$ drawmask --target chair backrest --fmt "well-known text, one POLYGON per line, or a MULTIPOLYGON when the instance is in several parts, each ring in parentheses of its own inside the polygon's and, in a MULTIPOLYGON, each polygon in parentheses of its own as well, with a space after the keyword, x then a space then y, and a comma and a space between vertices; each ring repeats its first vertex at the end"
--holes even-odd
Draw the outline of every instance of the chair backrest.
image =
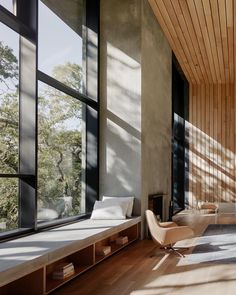
POLYGON ((153 241, 160 245, 163 245, 164 241, 164 235, 163 231, 164 231, 159 224, 157 220, 155 215, 154 214, 151 210, 146 210, 146 218, 149 230, 152 237, 153 241))

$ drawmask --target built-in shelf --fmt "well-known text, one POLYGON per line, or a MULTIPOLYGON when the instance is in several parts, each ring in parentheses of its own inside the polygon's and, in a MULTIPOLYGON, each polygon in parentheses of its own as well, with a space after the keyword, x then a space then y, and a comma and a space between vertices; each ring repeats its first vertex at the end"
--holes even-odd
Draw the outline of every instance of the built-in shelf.
MULTIPOLYGON (((112 228, 111 234, 106 233, 98 238, 89 237, 90 243, 84 246, 83 248, 68 254, 68 249, 66 248, 61 253, 65 253, 64 256, 60 254, 60 259, 56 259, 52 260, 39 269, 28 274, 9 283, 4 286, 0 287, 0 295, 43 295, 48 294, 83 273, 110 256, 128 245, 138 239, 139 235, 139 231, 140 219, 134 225, 133 222, 127 224, 125 229, 121 230, 118 228, 112 228), (59 280, 53 279, 53 272, 63 263, 73 263, 74 267, 74 274, 64 279, 59 280), (110 246, 111 250, 107 255, 103 255, 96 253, 100 248, 110 246), (128 242, 123 245, 116 244, 116 239, 123 236, 128 236, 128 242)), ((52 252, 50 257, 56 257, 56 253, 52 252)))

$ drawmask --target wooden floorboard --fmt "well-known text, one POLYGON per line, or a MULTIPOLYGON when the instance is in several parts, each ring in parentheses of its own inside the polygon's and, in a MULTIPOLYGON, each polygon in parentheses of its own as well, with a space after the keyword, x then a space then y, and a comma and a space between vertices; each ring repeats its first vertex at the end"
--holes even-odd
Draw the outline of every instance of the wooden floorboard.
MULTIPOLYGON (((55 295, 75 294, 88 295, 163 295, 175 294, 178 295, 210 294, 210 292, 215 295, 228 295, 235 294, 236 290, 236 277, 235 264, 196 264, 186 265, 180 264, 180 260, 185 258, 179 258, 174 253, 165 255, 162 251, 157 249, 151 240, 137 241, 121 251, 95 267, 71 282, 54 292, 55 295), (155 252, 156 256, 150 257, 155 252)), ((193 239, 180 243, 181 246, 190 246, 194 244, 205 229, 208 224, 215 223, 229 224, 230 223, 236 223, 236 215, 232 215, 228 214, 215 216, 210 214, 206 215, 198 212, 189 214, 179 214, 175 219, 179 225, 183 225, 187 224, 194 229, 195 235, 193 239)), ((193 250, 191 247, 189 253, 193 250)))

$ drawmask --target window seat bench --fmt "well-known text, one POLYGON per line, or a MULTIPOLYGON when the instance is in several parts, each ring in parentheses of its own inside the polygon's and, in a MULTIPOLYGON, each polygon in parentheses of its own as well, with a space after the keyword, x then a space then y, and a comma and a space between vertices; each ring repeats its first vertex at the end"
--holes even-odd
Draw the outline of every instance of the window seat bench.
POLYGON ((16 294, 16 289, 18 294, 32 294, 36 295, 47 294, 54 290, 69 280, 82 273, 125 246, 139 238, 139 226, 141 221, 141 217, 136 217, 124 220, 93 220, 89 219, 60 227, 1 243, 0 244, 0 295, 16 294), (52 273, 61 262, 72 262, 75 268, 75 274, 63 280, 52 280, 52 273), (107 246, 108 244, 111 248, 111 252, 107 255, 102 256, 96 254, 96 247, 107 246), (127 236, 129 241, 123 245, 118 245, 115 243, 116 237, 127 236))

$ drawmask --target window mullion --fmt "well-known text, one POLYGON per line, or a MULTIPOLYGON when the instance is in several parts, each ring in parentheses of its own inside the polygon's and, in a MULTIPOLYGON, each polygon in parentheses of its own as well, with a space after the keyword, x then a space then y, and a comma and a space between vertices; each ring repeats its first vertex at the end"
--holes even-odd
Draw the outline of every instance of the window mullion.
MULTIPOLYGON (((22 174, 36 175, 36 47, 33 43, 21 36, 20 39, 20 88, 19 131, 19 173, 22 174)), ((22 228, 35 228, 36 222, 36 185, 35 176, 30 181, 23 178, 19 178, 19 226, 22 228)))

